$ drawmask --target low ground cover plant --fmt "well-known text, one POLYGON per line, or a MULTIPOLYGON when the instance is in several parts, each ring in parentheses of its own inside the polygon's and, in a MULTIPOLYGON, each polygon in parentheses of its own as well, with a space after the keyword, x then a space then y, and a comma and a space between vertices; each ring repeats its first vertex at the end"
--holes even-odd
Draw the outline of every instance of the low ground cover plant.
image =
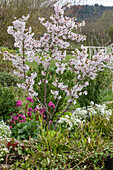
POLYGON ((5 155, 9 153, 9 151, 7 147, 7 143, 11 140, 11 132, 9 126, 4 123, 4 121, 0 121, 0 162, 3 161, 4 161, 5 155))

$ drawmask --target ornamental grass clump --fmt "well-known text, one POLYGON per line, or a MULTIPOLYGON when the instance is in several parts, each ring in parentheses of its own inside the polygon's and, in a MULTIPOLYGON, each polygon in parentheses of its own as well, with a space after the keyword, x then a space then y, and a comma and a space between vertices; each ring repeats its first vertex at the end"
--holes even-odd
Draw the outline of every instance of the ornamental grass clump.
POLYGON ((7 147, 7 143, 11 140, 11 132, 9 126, 6 125, 3 120, 1 121, 0 122, 0 162, 3 161, 6 154, 10 152, 9 151, 7 147))

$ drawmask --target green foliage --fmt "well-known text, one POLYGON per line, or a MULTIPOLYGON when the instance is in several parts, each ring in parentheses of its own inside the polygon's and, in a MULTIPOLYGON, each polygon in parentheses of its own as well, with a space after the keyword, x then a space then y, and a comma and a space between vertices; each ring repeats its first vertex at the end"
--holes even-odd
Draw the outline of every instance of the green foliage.
MULTIPOLYGON (((74 74, 70 73, 71 72, 67 70, 66 69, 62 75, 58 75, 55 71, 55 66, 53 62, 52 67, 51 65, 47 74, 47 78, 48 82, 46 85, 46 101, 47 105, 51 100, 56 106, 57 100, 58 99, 54 99, 53 95, 51 94, 51 90, 56 90, 55 86, 51 83, 56 79, 54 78, 58 77, 58 81, 60 82, 64 82, 64 84, 68 84, 68 86, 70 89, 74 86, 75 76, 74 74)), ((34 90, 37 92, 38 92, 38 96, 40 100, 43 104, 44 100, 45 94, 45 84, 43 81, 39 87, 38 84, 42 79, 43 79, 41 74, 42 68, 42 66, 41 65, 36 68, 35 68, 29 72, 28 73, 29 76, 29 73, 34 71, 37 72, 37 76, 38 75, 35 80, 34 90)), ((65 92, 59 89, 58 88, 59 92, 59 96, 61 96, 62 97, 59 102, 56 110, 55 114, 60 111, 62 111, 62 110, 67 104, 68 99, 65 92)), ((36 99, 34 103, 35 107, 38 103, 39 104, 36 99)))
POLYGON ((12 113, 16 113, 19 111, 17 110, 19 109, 15 108, 16 102, 15 97, 13 93, 13 88, 9 88, 0 86, 0 118, 1 118, 5 121, 7 121, 11 115, 12 113))
MULTIPOLYGON (((69 168, 78 169, 101 169, 106 167, 104 163, 108 155, 109 156, 113 157, 113 133, 112 135, 113 129, 113 113, 109 118, 100 114, 93 114, 96 116, 91 116, 90 119, 77 125, 75 129, 71 131, 67 129, 60 129, 56 131, 52 130, 45 130, 43 122, 43 116, 39 117, 40 118, 36 121, 37 114, 36 116, 34 112, 32 121, 27 117, 26 122, 22 123, 18 123, 12 130, 12 136, 19 140, 23 140, 23 146, 17 148, 15 143, 22 143, 17 141, 13 144, 16 149, 11 149, 9 154, 8 161, 13 164, 11 168, 14 169, 48 169, 46 170, 53 169, 71 169, 69 168), (12 154, 15 155, 12 159, 12 154)), ((71 116, 70 112, 66 113, 71 116)), ((99 109, 101 109, 98 104, 99 109)), ((12 143, 9 144, 12 146, 12 143)), ((107 113, 102 113, 105 114, 107 113)))
POLYGON ((111 25, 108 30, 108 33, 110 37, 112 42, 113 42, 113 25, 111 25))
POLYGON ((38 121, 32 120, 28 119, 30 120, 26 120, 28 121, 22 123, 22 122, 17 124, 11 129, 12 133, 12 137, 13 137, 19 140, 23 140, 27 139, 27 141, 30 137, 33 138, 38 138, 38 134, 40 133, 40 126, 38 121))
POLYGON ((16 86, 19 81, 17 77, 13 76, 12 75, 5 72, 1 72, 0 75, 0 85, 5 86, 13 86, 11 85, 16 86))
POLYGON ((69 133, 67 130, 63 131, 63 133, 59 130, 58 132, 51 130, 53 131, 46 131, 46 132, 42 130, 38 140, 34 140, 30 138, 29 137, 29 141, 25 141, 24 144, 26 149, 25 150, 24 159, 16 161, 12 167, 12 169, 20 168, 25 169, 29 169, 27 168, 33 169, 37 168, 38 169, 48 169, 46 170, 53 169, 51 170, 58 169, 71 169, 69 168, 78 169, 100 169, 105 168, 105 164, 104 163, 107 157, 108 156, 113 157, 113 150, 112 131, 113 129, 111 121, 113 121, 113 117, 109 120, 104 119, 104 118, 99 117, 95 117, 89 122, 85 124, 80 124, 73 133, 69 133))
POLYGON ((112 75, 111 71, 110 71, 106 68, 102 71, 98 72, 98 74, 94 80, 89 79, 88 82, 89 82, 89 86, 88 86, 82 90, 86 90, 88 94, 86 95, 81 95, 77 100, 81 107, 90 105, 90 102, 93 101, 93 102, 98 104, 99 103, 103 102, 105 100, 103 100, 105 95, 106 95, 109 84, 110 86, 112 75))
POLYGON ((10 50, 6 48, 1 48, 0 53, 0 72, 9 72, 13 69, 12 62, 8 60, 3 60, 4 56, 3 57, 2 51, 6 51, 6 50, 10 53, 14 53, 15 51, 14 50, 10 50))

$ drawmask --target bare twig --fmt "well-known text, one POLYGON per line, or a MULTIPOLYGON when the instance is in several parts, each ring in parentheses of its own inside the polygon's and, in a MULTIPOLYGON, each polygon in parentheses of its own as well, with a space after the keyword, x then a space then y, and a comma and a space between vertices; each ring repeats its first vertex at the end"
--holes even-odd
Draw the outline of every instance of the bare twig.
POLYGON ((68 105, 64 111, 59 115, 58 116, 58 117, 55 124, 54 129, 55 131, 58 121, 59 121, 61 116, 66 112, 73 102, 74 98, 68 105))
POLYGON ((41 105, 46 111, 51 117, 51 114, 48 110, 39 99, 38 97, 35 97, 41 105))

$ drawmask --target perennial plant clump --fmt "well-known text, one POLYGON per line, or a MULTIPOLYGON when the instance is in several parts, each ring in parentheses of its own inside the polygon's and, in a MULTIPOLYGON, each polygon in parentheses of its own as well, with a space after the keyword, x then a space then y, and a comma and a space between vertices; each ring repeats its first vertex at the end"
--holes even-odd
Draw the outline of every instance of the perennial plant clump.
POLYGON ((110 64, 112 59, 112 55, 105 55, 104 51, 102 50, 97 53, 97 55, 93 55, 91 59, 89 59, 86 47, 81 46, 81 50, 76 49, 73 52, 72 58, 66 63, 66 50, 69 46, 70 48, 70 44, 67 40, 69 39, 74 41, 81 42, 87 38, 83 35, 77 34, 73 32, 73 30, 85 25, 85 22, 80 23, 76 23, 74 18, 70 18, 66 16, 64 18, 64 10, 61 6, 57 5, 55 7, 55 14, 50 17, 51 22, 47 21, 43 18, 39 18, 42 25, 47 29, 47 33, 44 34, 39 40, 35 40, 33 37, 34 34, 32 33, 31 28, 26 29, 26 22, 30 16, 22 16, 22 18, 14 21, 12 26, 8 27, 8 33, 12 35, 15 39, 14 47, 19 48, 19 55, 7 53, 8 51, 3 52, 4 58, 6 60, 11 60, 13 64, 17 69, 14 73, 20 77, 24 77, 25 82, 17 86, 29 91, 29 95, 36 98, 38 102, 45 110, 47 114, 47 118, 46 118, 48 126, 50 126, 50 120, 54 120, 54 125, 54 129, 55 129, 60 118, 68 109, 71 105, 79 96, 83 94, 87 95, 87 91, 82 91, 84 87, 88 86, 88 82, 83 80, 87 80, 86 78, 94 79, 97 74, 97 70, 102 71, 104 67, 108 64, 110 64), (40 68, 41 72, 41 77, 36 86, 35 81, 36 77, 37 79, 38 74, 34 71, 30 76, 26 76, 29 69, 27 62, 32 62, 35 61, 40 68), (56 121, 54 119, 56 112, 61 100, 67 97, 68 99, 65 105, 65 109, 58 115, 56 121), (49 107, 47 103, 48 94, 50 94, 53 99, 55 106, 52 112, 49 111, 49 107), (63 78, 67 71, 69 75, 73 74, 73 78, 70 86, 70 81, 63 78), (35 85, 40 91, 40 86, 43 86, 44 89, 42 94, 38 96, 38 90, 33 90, 35 85), (55 63, 53 67, 54 75, 51 71, 51 62, 55 63), (47 86, 48 88, 51 81, 51 89, 47 90, 47 86), (42 98, 45 100, 41 100, 41 95, 45 96, 42 98))
POLYGON ((3 120, 1 121, 0 122, 0 162, 4 160, 4 157, 9 151, 7 147, 7 143, 11 140, 11 131, 8 125, 5 124, 3 120))
MULTIPOLYGON (((45 127, 47 116, 47 115, 44 108, 40 105, 37 105, 34 110, 33 107, 30 105, 32 107, 29 107, 29 104, 31 104, 33 103, 33 99, 31 97, 27 97, 27 102, 25 106, 22 103, 22 101, 18 100, 16 103, 15 109, 16 108, 21 110, 17 113, 13 113, 8 121, 7 121, 11 130, 11 136, 15 138, 16 139, 29 139, 29 137, 35 138, 39 138, 38 135, 40 134, 41 128, 45 128, 48 129, 45 127)), ((55 105, 50 101, 48 104, 49 108, 52 110, 54 109, 55 105)), ((52 120, 50 120, 50 125, 53 124, 52 120)))
POLYGON ((73 111, 71 116, 65 115, 65 117, 61 117, 59 121, 58 122, 58 126, 61 125, 63 129, 64 128, 67 128, 68 130, 72 130, 79 125, 85 123, 89 120, 89 121, 93 118, 98 116, 98 115, 102 117, 102 118, 106 118, 109 122, 110 117, 112 114, 112 113, 111 109, 107 109, 107 106, 105 104, 99 105, 101 104, 95 104, 95 106, 93 102, 91 102, 91 105, 86 108, 87 107, 80 108, 76 108, 74 112, 73 111))

